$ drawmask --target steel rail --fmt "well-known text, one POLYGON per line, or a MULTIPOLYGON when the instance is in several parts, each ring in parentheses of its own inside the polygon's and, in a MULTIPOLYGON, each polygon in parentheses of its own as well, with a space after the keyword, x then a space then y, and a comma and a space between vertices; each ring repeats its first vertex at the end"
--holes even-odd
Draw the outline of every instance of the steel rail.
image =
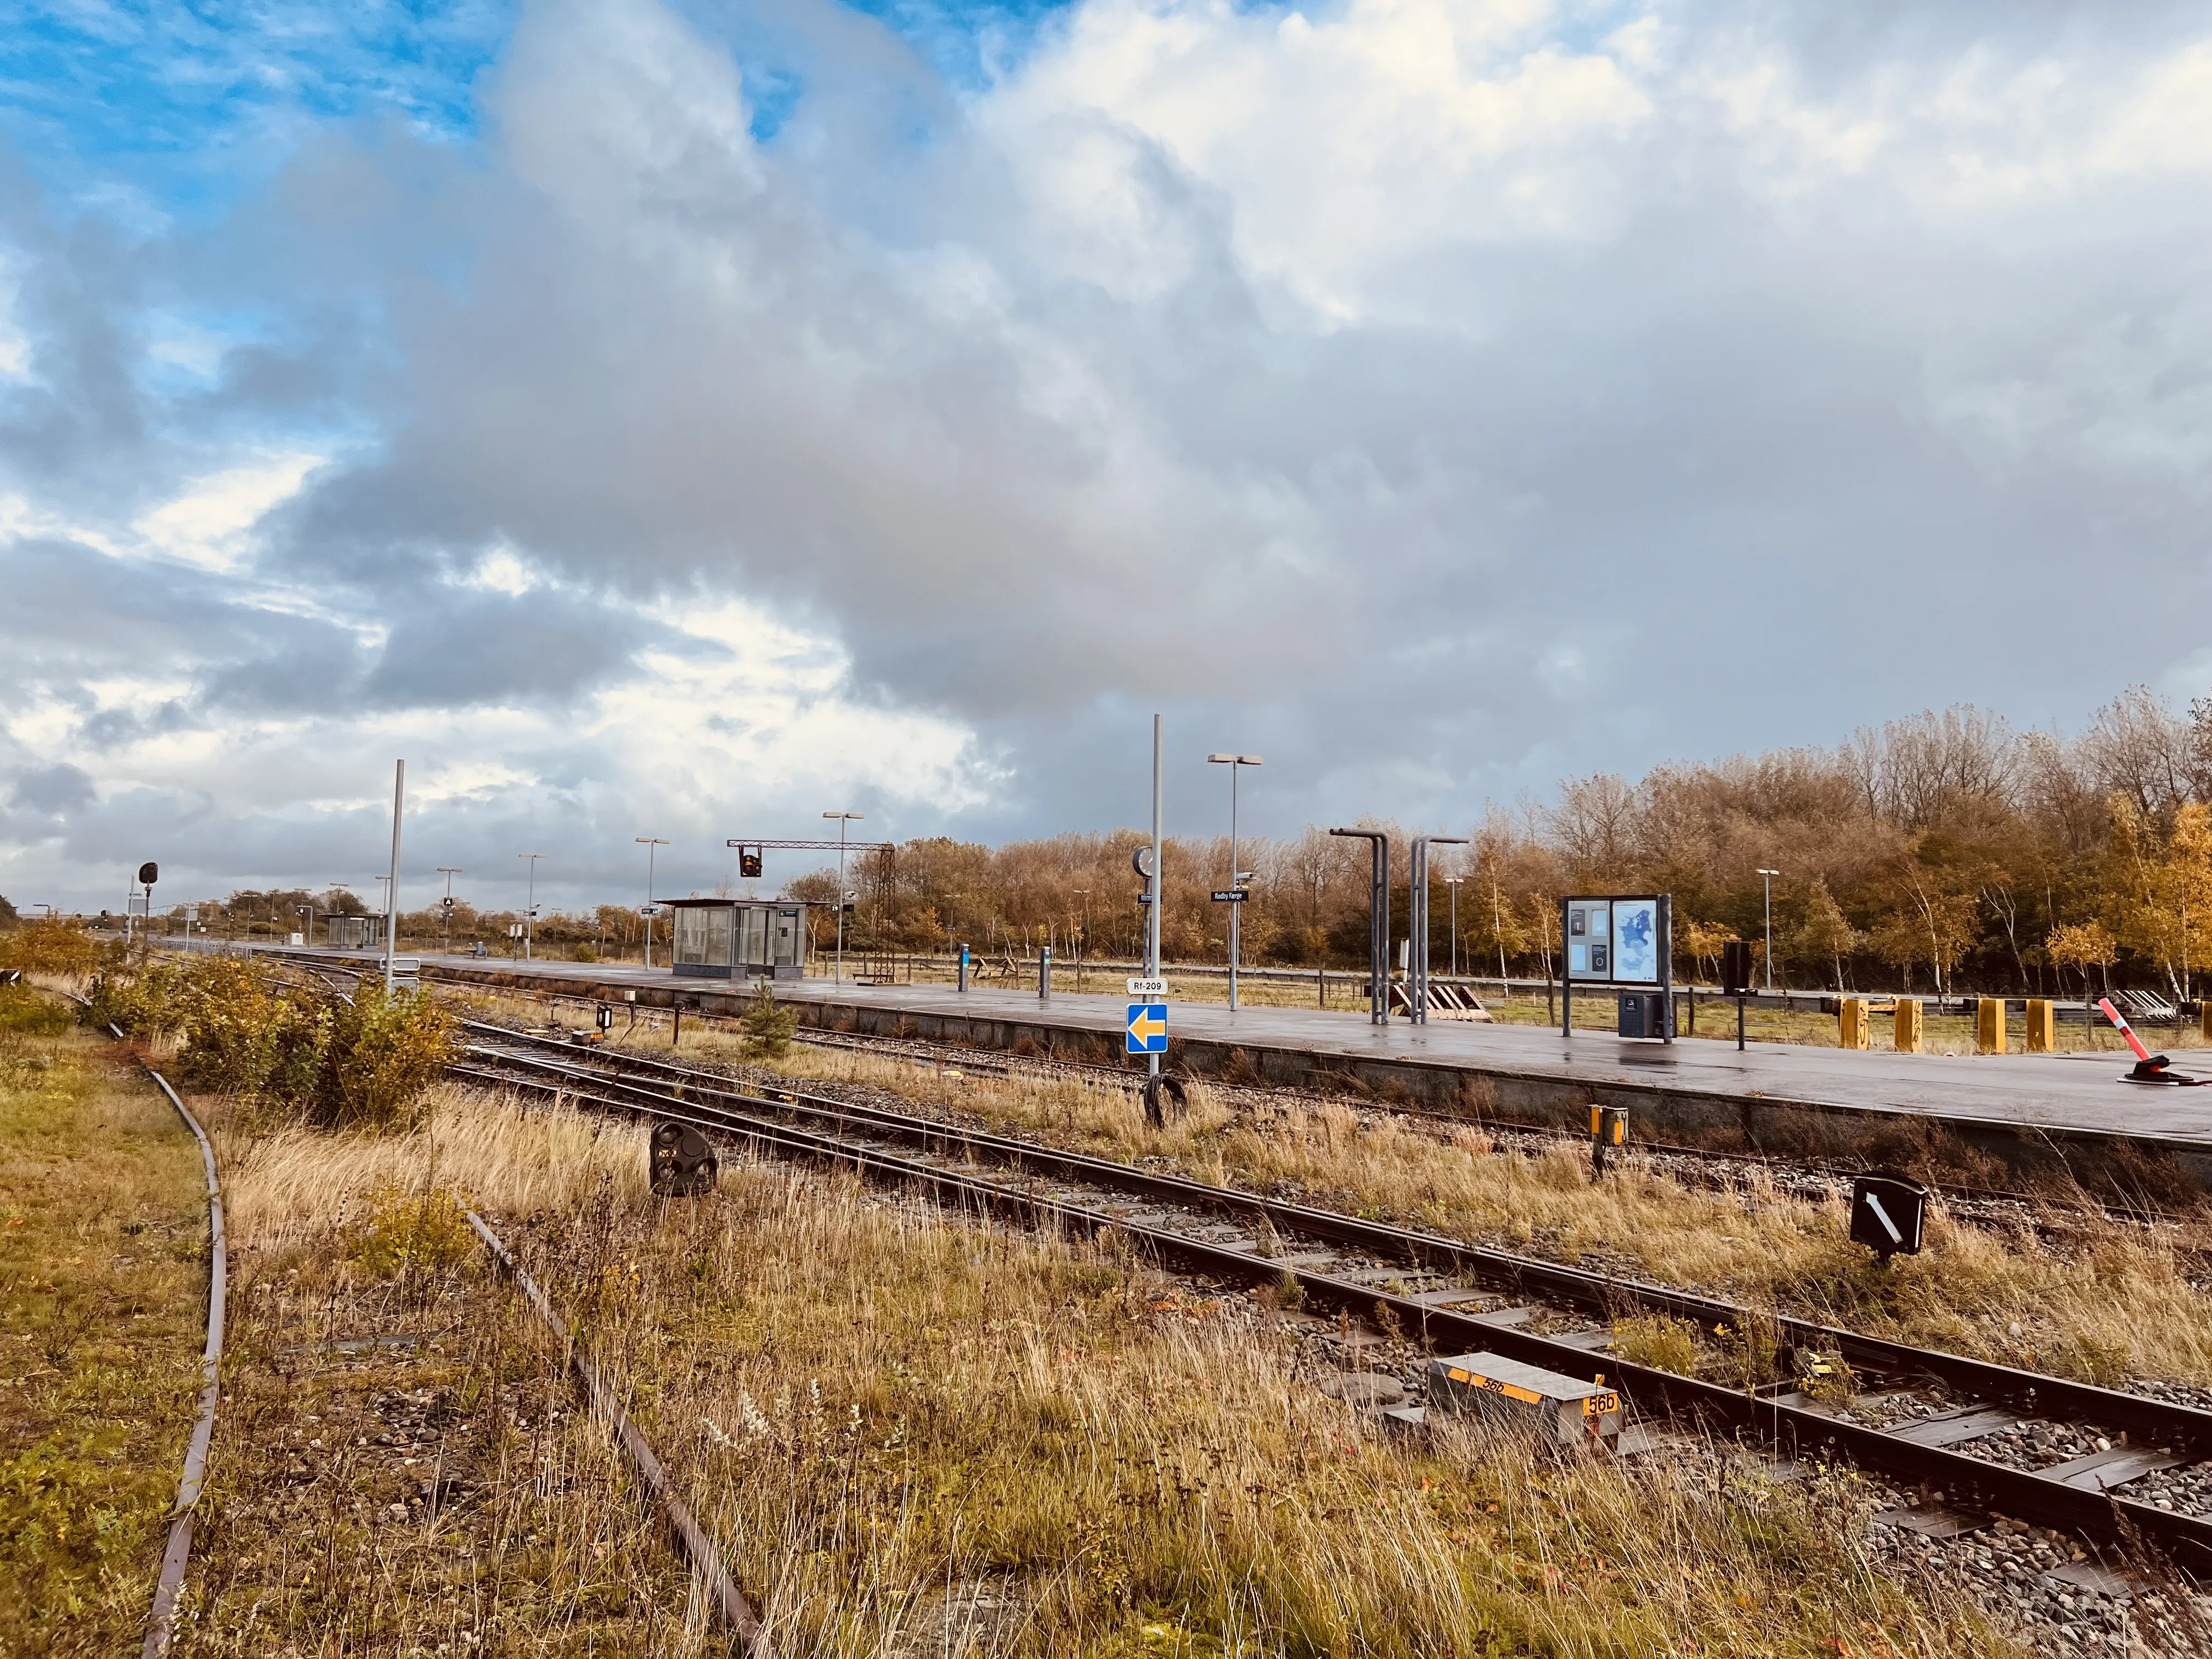
MULTIPOLYGON (((2138 1434, 2152 1434, 2212 1455, 2212 1412, 1887 1340, 1765 1310, 1757 1310, 1644 1281, 1579 1268, 1058 1149, 942 1121, 791 1091, 748 1094, 726 1078, 644 1056, 621 1054, 620 1066, 677 1077, 681 1087, 774 1110, 821 1115, 839 1122, 863 1121, 882 1132, 1088 1182, 1114 1185, 1181 1204, 1202 1206, 1374 1254, 1410 1259, 1432 1270, 1480 1276, 1611 1318, 1627 1307, 1712 1326, 1766 1318, 1792 1346, 1840 1355, 1857 1368, 1905 1376, 1930 1376, 1965 1393, 2034 1413, 2088 1419, 2138 1434)), ((567 1067, 578 1066, 573 1046, 466 1021, 469 1027, 562 1053, 567 1067)), ((609 1051, 592 1050, 590 1058, 605 1064, 609 1051)))
MULTIPOLYGON (((198 1500, 203 1489, 218 1400, 227 1300, 227 1241, 220 1185, 212 1146, 204 1129, 167 1079, 141 1056, 140 1062, 194 1136, 203 1158, 210 1207, 210 1269, 207 1334, 202 1364, 203 1385, 158 1577, 142 1659, 165 1659, 174 1640, 177 1610, 193 1538, 198 1500)), ((123 1034, 112 1024, 107 1029, 120 1042, 123 1034)))
MULTIPOLYGON (((735 1134, 748 1143, 951 1198, 985 1212, 1011 1212, 1034 1225, 1048 1222, 1095 1236, 1110 1228, 1139 1243, 1158 1256, 1234 1282, 1296 1282, 1310 1301, 1364 1317, 1385 1311, 1431 1348, 1484 1348, 1571 1376, 1591 1376, 1598 1357, 1587 1349, 1284 1262, 700 1101, 663 1093, 650 1105, 633 1097, 653 1092, 622 1085, 629 1097, 596 1096, 541 1077, 507 1075, 488 1066, 459 1066, 453 1073, 471 1079, 629 1112, 653 1110, 664 1118, 735 1134)), ((2212 1522, 2105 1492, 2088 1491, 1804 1408, 1607 1355, 1603 1370, 1637 1405, 1705 1428, 1751 1432, 1791 1457, 1831 1449, 1905 1481, 1970 1496, 1993 1511, 2141 1551, 2147 1547, 2192 1571, 2212 1571, 2212 1522)))
POLYGON ((580 1346, 548 1295, 520 1265, 501 1238, 475 1210, 468 1209, 465 1218, 563 1348, 566 1363, 586 1395, 594 1414, 606 1426, 660 1504, 690 1566, 705 1587, 722 1620, 752 1659, 773 1659, 773 1650, 757 1614, 723 1565, 718 1548, 674 1489, 660 1461, 580 1346))

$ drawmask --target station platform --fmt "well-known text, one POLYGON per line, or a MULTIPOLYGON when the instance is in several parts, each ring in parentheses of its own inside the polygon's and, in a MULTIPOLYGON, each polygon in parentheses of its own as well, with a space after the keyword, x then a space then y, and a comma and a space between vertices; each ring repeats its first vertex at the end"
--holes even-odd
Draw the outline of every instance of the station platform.
MULTIPOLYGON (((1589 1103, 1629 1107, 1632 1137, 1710 1147, 1812 1152, 1844 1139, 1863 1151, 1871 1119, 1922 1124, 1998 1154, 2017 1170, 2021 1146, 2115 1142, 2197 1170, 2212 1188, 2212 1091, 2122 1083, 2130 1059, 2118 1052, 2054 1055, 1913 1055, 1792 1045, 1682 1037, 1669 1044, 1520 1025, 1452 1022, 1370 1024, 1365 1012, 1186 1002, 1170 1004, 1171 1061, 1192 1073, 1296 1086, 1334 1086, 1483 1117, 1585 1130, 1589 1103)), ((1126 996, 937 985, 866 986, 817 976, 776 983, 776 997, 799 1007, 808 1024, 1121 1064, 1126 996)), ((418 956, 430 978, 532 988, 544 993, 731 1012, 752 994, 750 985, 624 965, 499 960, 418 956)))

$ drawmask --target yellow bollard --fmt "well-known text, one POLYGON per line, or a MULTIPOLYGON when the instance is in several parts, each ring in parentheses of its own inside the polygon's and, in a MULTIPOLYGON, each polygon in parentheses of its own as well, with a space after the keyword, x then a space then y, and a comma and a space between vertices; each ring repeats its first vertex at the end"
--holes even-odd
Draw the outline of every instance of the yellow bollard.
POLYGON ((2005 1004, 2002 999, 1981 998, 1977 1002, 1976 1031, 1977 1052, 1984 1054, 2007 1053, 2007 1032, 2005 1004))
POLYGON ((1917 1054, 1923 1051, 1923 1011, 1920 1000, 1900 997, 1896 1001, 1894 1045, 1896 1052, 1917 1054))
POLYGON ((1868 1049, 1870 1039, 1869 1024, 1866 1000, 1861 998, 1845 997, 1839 1000, 1839 1046, 1847 1049, 1868 1049))
POLYGON ((2212 1042, 2212 997, 2200 1001, 2200 1032, 2208 1042, 2212 1042))
POLYGON ((2028 1000, 2026 1004, 2026 1031, 2025 1051, 2031 1054, 2048 1054, 2057 1052, 2055 1004, 2049 1000, 2028 1000))

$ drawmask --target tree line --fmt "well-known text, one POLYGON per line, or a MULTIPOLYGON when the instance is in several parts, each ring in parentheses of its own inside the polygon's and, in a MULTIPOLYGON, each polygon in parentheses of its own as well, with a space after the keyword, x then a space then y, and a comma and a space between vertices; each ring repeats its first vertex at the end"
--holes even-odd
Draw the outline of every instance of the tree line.
MULTIPOLYGON (((2212 954, 2212 698, 2177 714, 2148 689, 2134 688, 2098 711, 2078 736, 2016 730, 2002 716, 1966 704, 1860 730, 1844 744, 1659 766, 1636 781, 1607 773, 1564 781, 1551 804, 1492 805, 1478 822, 1425 831, 1466 839, 1431 854, 1431 960, 1477 976, 1552 978, 1557 970, 1559 898, 1568 893, 1671 892, 1679 976, 1711 981, 1726 940, 1765 945, 1770 869, 1775 979, 1796 987, 2067 994, 2131 984, 2190 1000, 2212 954)), ((935 954, 965 942, 987 954, 1132 960, 1142 951, 1142 884, 1131 862, 1145 836, 1132 829, 990 844, 921 839, 848 861, 851 950, 935 954)), ((1314 825, 1291 839, 1242 838, 1243 959, 1252 964, 1361 969, 1367 960, 1368 848, 1314 825)), ((1165 845, 1162 948, 1173 963, 1225 962, 1228 907, 1210 898, 1231 883, 1227 839, 1175 836, 1165 845)), ((351 892, 239 890, 201 914, 219 936, 281 936, 302 927, 301 913, 361 915, 369 908, 351 892)), ((543 953, 636 955, 645 925, 632 905, 540 915, 534 934, 543 953)), ((434 905, 403 915, 402 941, 505 947, 520 912, 477 910, 463 901, 447 918, 434 905)), ((1407 932, 1409 830, 1368 818, 1390 836, 1392 938, 1407 932)), ((785 881, 778 896, 834 902, 838 877, 826 867, 785 881)))
MULTIPOLYGON (((1565 781, 1550 805, 1492 805, 1477 823, 1431 830, 1468 839, 1431 853, 1431 963, 1480 975, 1549 978, 1557 971, 1559 898, 1568 893, 1672 893, 1679 975, 1711 981, 1725 941, 1747 939, 1763 957, 1770 869, 1776 981, 1802 987, 2075 994, 2130 983, 2189 1000, 2212 954, 2212 699, 2177 714, 2148 689, 2135 688, 2098 711, 2078 737, 2016 730, 2000 715, 1966 704, 1861 730, 1843 744, 1660 766, 1635 781, 1607 773, 1565 781)), ((1133 957, 1141 946, 1141 883, 1130 861, 1144 836, 1130 830, 983 845, 938 839, 910 842, 854 866, 855 938, 920 951, 966 941, 984 950, 1133 957)), ((1249 874, 1241 933, 1248 963, 1363 968, 1367 955, 1368 848, 1314 826, 1293 839, 1243 839, 1237 860, 1249 874)), ((1175 837, 1166 846, 1163 948, 1170 961, 1225 961, 1227 908, 1209 896, 1230 884, 1228 840, 1175 837)), ((1409 830, 1364 819, 1390 835, 1393 939, 1407 932, 1409 830)), ((836 878, 825 870, 789 884, 791 896, 830 900, 836 878)))

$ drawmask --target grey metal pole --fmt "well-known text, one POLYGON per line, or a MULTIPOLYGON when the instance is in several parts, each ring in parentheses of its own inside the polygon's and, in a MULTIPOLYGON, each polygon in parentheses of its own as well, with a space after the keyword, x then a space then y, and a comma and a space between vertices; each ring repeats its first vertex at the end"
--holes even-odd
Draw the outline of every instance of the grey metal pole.
POLYGON ((385 969, 385 988, 388 997, 394 988, 397 917, 398 911, 397 901, 404 799, 404 758, 395 762, 395 785, 390 872, 387 884, 386 915, 386 944, 385 969))
POLYGON ((1409 1021, 1425 1026, 1428 1017, 1429 951, 1429 848, 1431 844, 1465 845, 1465 837, 1420 836, 1413 840, 1409 861, 1410 870, 1408 979, 1409 1021))
MULTIPOLYGON (((1151 899, 1146 923, 1146 977, 1160 978, 1160 917, 1162 894, 1162 776, 1164 729, 1163 716, 1156 712, 1154 718, 1150 869, 1146 877, 1151 899)), ((1148 1075, 1156 1081, 1161 1071, 1161 1055, 1148 1054, 1148 1075)))
POLYGON ((1564 896, 1559 902, 1559 948, 1562 1034, 1563 1038, 1571 1038, 1571 986, 1568 904, 1564 896))
POLYGON ((1762 875, 1765 887, 1765 913, 1764 946, 1765 957, 1765 990, 1771 994, 1773 988, 1771 939, 1771 878, 1781 872, 1762 868, 1758 872, 1762 875))
MULTIPOLYGON (((1230 918, 1229 1009, 1233 1012, 1237 1008, 1237 973, 1239 960, 1241 904, 1231 900, 1230 918)), ((1231 781, 1231 891, 1238 891, 1237 780, 1240 766, 1233 760, 1229 768, 1231 781)))
POLYGON ((1334 836, 1366 840, 1370 843, 1370 1017, 1371 1024, 1388 1024, 1389 921, 1388 902, 1389 836, 1382 831, 1334 828, 1328 832, 1334 836))

